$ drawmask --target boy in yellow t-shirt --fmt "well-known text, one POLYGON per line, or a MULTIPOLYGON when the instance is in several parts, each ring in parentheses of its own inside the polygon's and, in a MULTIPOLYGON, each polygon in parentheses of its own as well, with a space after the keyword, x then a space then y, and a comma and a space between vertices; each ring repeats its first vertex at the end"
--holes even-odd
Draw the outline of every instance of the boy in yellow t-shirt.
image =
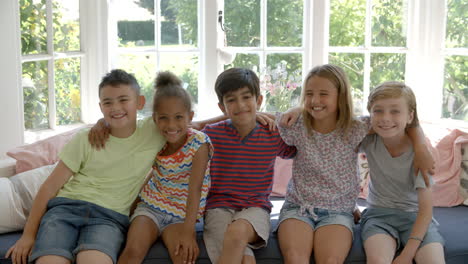
POLYGON ((7 252, 7 257, 11 256, 13 263, 27 263, 28 259, 37 263, 115 263, 120 249, 124 241, 129 221, 128 217, 131 205, 137 196, 148 172, 151 167, 153 158, 165 141, 150 118, 137 124, 137 111, 143 108, 146 99, 140 95, 140 87, 133 76, 121 70, 113 70, 104 77, 99 86, 100 107, 106 121, 109 125, 111 135, 105 149, 97 150, 88 143, 88 130, 79 132, 64 148, 59 156, 60 160, 57 166, 41 187, 36 197, 22 236, 7 252))

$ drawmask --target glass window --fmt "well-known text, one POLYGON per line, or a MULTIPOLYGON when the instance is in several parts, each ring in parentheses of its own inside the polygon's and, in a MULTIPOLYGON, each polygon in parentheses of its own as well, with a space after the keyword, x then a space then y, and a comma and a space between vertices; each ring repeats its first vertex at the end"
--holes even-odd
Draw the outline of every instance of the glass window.
POLYGON ((146 98, 146 105, 140 115, 149 117, 152 113, 152 103, 154 92, 154 80, 158 71, 171 71, 184 81, 184 86, 191 94, 195 107, 198 101, 199 50, 198 45, 198 0, 163 0, 159 1, 133 0, 123 0, 115 2, 115 14, 117 18, 119 43, 118 55, 114 62, 114 67, 121 68, 134 74, 142 88, 142 93, 146 98), (157 2, 160 6, 154 6, 157 2))
POLYGON ((20 25, 22 45, 22 83, 24 99, 24 111, 25 129, 32 130, 54 128, 58 125, 66 125, 81 122, 81 58, 85 56, 80 50, 80 28, 79 19, 80 15, 79 6, 79 0, 67 1, 37 0, 20 0, 20 25), (53 10, 49 14, 48 10, 53 10))
POLYGON ((406 47, 408 11, 407 10, 407 0, 374 0, 370 1, 362 0, 331 0, 330 5, 329 46, 330 44, 329 63, 335 63, 343 68, 348 75, 351 83, 356 114, 362 114, 366 111, 364 103, 370 90, 382 82, 391 80, 398 81, 404 81, 407 48, 406 47))

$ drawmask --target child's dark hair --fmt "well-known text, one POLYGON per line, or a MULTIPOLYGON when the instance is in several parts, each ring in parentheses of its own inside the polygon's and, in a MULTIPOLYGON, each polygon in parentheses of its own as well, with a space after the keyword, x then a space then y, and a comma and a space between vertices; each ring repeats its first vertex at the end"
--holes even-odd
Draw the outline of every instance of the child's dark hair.
POLYGON ((192 112, 192 102, 190 94, 182 87, 182 82, 176 75, 169 71, 166 71, 158 73, 156 78, 154 87, 155 91, 153 102, 153 113, 156 113, 158 107, 162 100, 168 97, 176 97, 181 99, 188 112, 192 112))
POLYGON ((103 87, 108 85, 113 86, 117 86, 122 84, 127 85, 129 85, 136 93, 138 97, 140 94, 140 89, 141 89, 135 77, 131 74, 130 74, 123 70, 119 69, 115 69, 113 70, 112 70, 103 77, 100 84, 99 85, 99 95, 103 87))
POLYGON ((248 69, 242 68, 230 68, 221 73, 217 78, 215 84, 215 90, 220 104, 224 103, 223 102, 223 98, 227 93, 235 91, 244 87, 248 87, 249 90, 257 99, 260 95, 259 78, 253 71, 248 69))

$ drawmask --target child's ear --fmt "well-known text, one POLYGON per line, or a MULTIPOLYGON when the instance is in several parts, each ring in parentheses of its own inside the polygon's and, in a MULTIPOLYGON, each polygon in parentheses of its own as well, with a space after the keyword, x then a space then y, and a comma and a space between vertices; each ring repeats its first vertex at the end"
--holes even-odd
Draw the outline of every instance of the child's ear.
POLYGON ((138 110, 142 110, 145 104, 146 100, 144 96, 142 95, 141 95, 137 97, 137 108, 138 110))
POLYGON ((224 104, 219 102, 218 105, 218 106, 223 113, 225 116, 226 114, 225 108, 224 104))
POLYGON ((259 95, 257 98, 257 110, 259 110, 263 101, 263 95, 259 95))
POLYGON ((408 126, 409 125, 413 122, 414 116, 414 111, 411 111, 409 114, 408 124, 407 122, 408 126))
POLYGON ((189 121, 192 121, 194 115, 194 111, 191 111, 189 114, 189 121))

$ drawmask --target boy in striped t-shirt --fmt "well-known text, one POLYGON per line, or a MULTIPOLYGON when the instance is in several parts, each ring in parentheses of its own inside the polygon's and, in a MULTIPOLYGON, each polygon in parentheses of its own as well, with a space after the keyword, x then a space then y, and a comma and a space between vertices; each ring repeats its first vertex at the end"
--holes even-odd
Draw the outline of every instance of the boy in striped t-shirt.
POLYGON ((216 80, 215 87, 219 102, 219 107, 229 119, 224 121, 206 126, 203 131, 210 137, 214 148, 214 152, 211 163, 211 187, 207 200, 205 219, 204 238, 210 260, 214 263, 255 263, 254 255, 252 250, 266 245, 270 231, 270 213, 272 205, 269 200, 272 186, 274 164, 277 156, 284 158, 291 158, 296 154, 296 149, 285 144, 277 131, 270 131, 267 125, 263 125, 256 122, 256 113, 263 100, 259 87, 259 79, 252 70, 238 68, 231 68, 220 74, 216 80))

